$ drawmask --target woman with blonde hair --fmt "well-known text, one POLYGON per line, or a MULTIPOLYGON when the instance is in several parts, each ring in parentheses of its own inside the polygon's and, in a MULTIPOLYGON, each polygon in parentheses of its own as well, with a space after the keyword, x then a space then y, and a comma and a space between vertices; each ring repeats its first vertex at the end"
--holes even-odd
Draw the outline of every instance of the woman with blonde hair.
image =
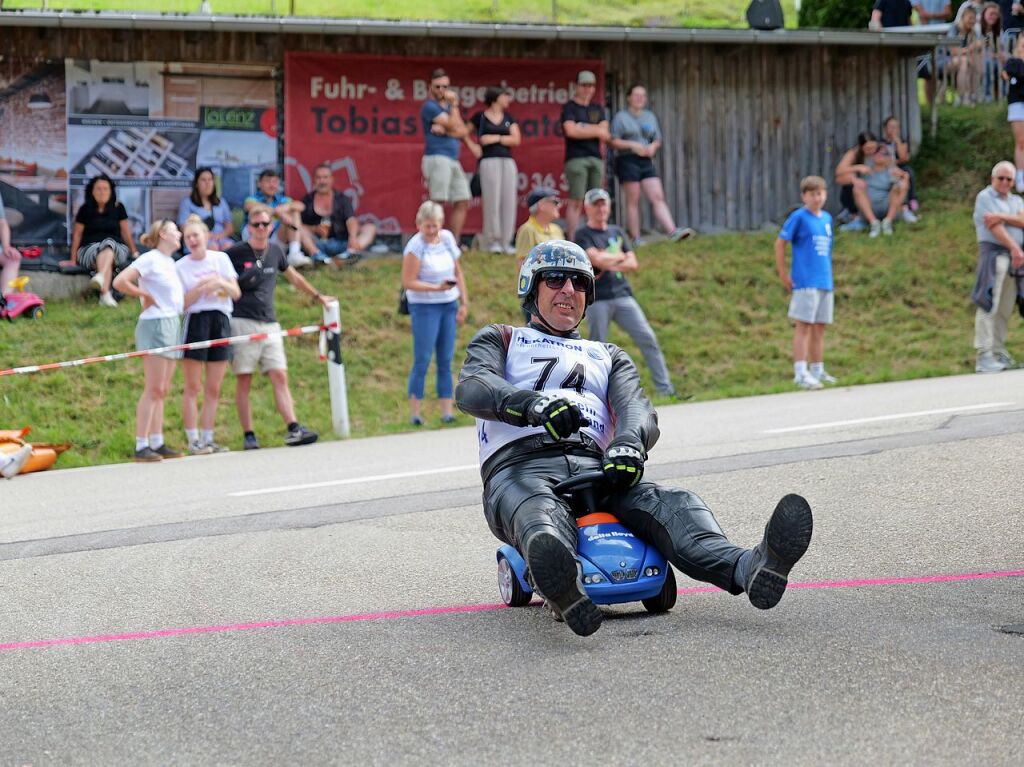
MULTIPOLYGON (((184 334, 185 343, 212 341, 230 337, 230 319, 234 300, 239 298, 241 294, 234 268, 226 253, 206 249, 210 230, 198 215, 190 215, 185 222, 182 234, 190 254, 177 262, 176 270, 184 292, 185 325, 184 334)), ((183 360, 184 382, 182 417, 190 455, 225 452, 229 449, 218 444, 213 439, 217 406, 229 356, 227 345, 185 351, 183 360), (197 405, 200 388, 205 392, 201 414, 197 405)))
MULTIPOLYGON (((113 282, 113 288, 128 296, 140 298, 142 309, 135 331, 136 350, 149 350, 178 344, 180 335, 180 316, 184 307, 183 290, 175 269, 173 255, 181 245, 181 234, 173 220, 162 219, 154 223, 140 239, 144 246, 151 248, 118 274, 113 282)), ((164 459, 181 457, 181 453, 170 448, 165 444, 163 435, 164 405, 180 352, 164 352, 143 357, 145 387, 138 401, 136 415, 136 441, 134 460, 138 462, 156 462, 164 459)))
POLYGON ((468 310, 468 297, 460 261, 461 252, 452 232, 442 229, 444 209, 436 202, 426 201, 420 207, 416 216, 417 232, 406 245, 402 268, 402 285, 407 292, 413 337, 413 363, 408 384, 411 423, 416 426, 422 425, 421 406, 424 395, 426 374, 432 357, 436 351, 437 387, 442 424, 456 421, 452 409, 453 386, 451 369, 454 356, 457 324, 464 324, 468 310))

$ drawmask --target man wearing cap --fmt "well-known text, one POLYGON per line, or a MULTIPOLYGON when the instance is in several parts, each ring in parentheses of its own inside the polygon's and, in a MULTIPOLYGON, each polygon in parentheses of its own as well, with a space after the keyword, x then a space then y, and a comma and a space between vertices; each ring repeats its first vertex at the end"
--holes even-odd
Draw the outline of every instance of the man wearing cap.
POLYGON ((596 279, 596 299, 589 312, 588 327, 590 341, 607 342, 609 324, 613 320, 622 327, 638 346, 650 370, 655 387, 662 396, 674 398, 676 394, 659 343, 642 309, 634 297, 624 273, 635 271, 640 267, 629 238, 620 227, 608 223, 610 214, 610 196, 604 189, 595 188, 586 192, 584 200, 586 223, 577 230, 575 241, 586 253, 594 268, 596 279))
POLYGON ((429 199, 443 206, 447 203, 451 205, 450 229, 459 243, 471 196, 469 182, 459 161, 461 141, 468 133, 468 129, 460 113, 458 94, 451 88, 450 79, 444 69, 438 68, 432 72, 430 82, 430 96, 421 108, 421 119, 425 140, 425 149, 421 164, 421 172, 428 188, 429 199))
POLYGON ((580 219, 584 196, 587 190, 603 186, 604 166, 600 144, 611 141, 607 113, 603 105, 591 103, 597 88, 597 78, 593 72, 585 70, 578 73, 576 85, 573 96, 563 107, 560 119, 566 147, 564 172, 569 188, 569 196, 566 213, 567 232, 569 239, 573 238, 580 219))
POLYGON ((528 254, 536 245, 553 240, 564 240, 565 236, 560 226, 555 222, 558 217, 561 202, 555 189, 547 187, 534 187, 526 199, 530 215, 527 221, 522 224, 517 231, 515 242, 517 258, 520 266, 528 254))

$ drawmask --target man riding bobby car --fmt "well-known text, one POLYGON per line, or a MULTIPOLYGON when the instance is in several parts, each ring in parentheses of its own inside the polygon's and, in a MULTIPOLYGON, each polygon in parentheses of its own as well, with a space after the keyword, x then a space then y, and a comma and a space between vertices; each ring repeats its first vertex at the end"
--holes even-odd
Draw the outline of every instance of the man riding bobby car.
POLYGON ((757 546, 748 550, 729 541, 704 501, 687 490, 642 481, 646 457, 660 436, 656 412, 641 388, 638 371, 627 353, 614 344, 584 340, 577 330, 595 296, 593 268, 583 250, 572 242, 555 240, 534 246, 519 271, 518 295, 531 320, 524 328, 493 324, 481 329, 470 342, 456 391, 457 407, 476 418, 485 515, 493 535, 523 553, 534 587, 557 618, 580 636, 592 635, 600 626, 604 615, 585 592, 577 551, 577 524, 567 500, 553 489, 560 481, 583 472, 602 471, 606 482, 602 509, 618 518, 627 529, 654 546, 669 562, 690 578, 710 583, 734 595, 745 593, 757 609, 773 608, 783 596, 789 573, 809 547, 813 525, 810 505, 800 495, 785 495, 778 503, 757 546))

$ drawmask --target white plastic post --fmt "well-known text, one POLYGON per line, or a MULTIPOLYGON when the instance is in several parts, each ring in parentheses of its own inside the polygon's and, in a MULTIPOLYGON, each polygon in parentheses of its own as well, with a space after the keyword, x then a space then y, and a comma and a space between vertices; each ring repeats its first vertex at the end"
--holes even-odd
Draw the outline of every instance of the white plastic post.
POLYGON ((336 300, 324 307, 324 324, 329 327, 326 331, 326 350, 328 378, 332 415, 332 425, 335 433, 342 438, 349 438, 350 428, 347 404, 347 393, 345 371, 341 351, 341 338, 340 307, 336 300))

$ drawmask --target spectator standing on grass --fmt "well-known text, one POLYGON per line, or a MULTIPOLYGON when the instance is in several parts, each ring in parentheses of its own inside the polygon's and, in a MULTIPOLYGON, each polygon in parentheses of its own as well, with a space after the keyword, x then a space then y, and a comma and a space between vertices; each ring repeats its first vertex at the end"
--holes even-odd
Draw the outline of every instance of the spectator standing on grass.
POLYGON ((303 245, 312 250, 312 241, 308 238, 305 244, 302 240, 303 230, 301 224, 300 215, 304 207, 301 202, 294 201, 280 191, 281 177, 275 169, 265 169, 259 174, 256 194, 249 196, 244 200, 245 222, 243 229, 243 239, 248 239, 250 235, 247 229, 252 210, 258 205, 265 206, 271 210, 275 219, 272 223, 271 235, 276 235, 281 242, 287 246, 287 264, 297 268, 309 267, 313 262, 312 255, 303 254, 303 245))
POLYGON ((893 234, 893 223, 902 213, 907 193, 907 174, 894 165, 888 145, 881 144, 872 157, 868 172, 863 175, 864 189, 854 188, 854 197, 862 219, 867 221, 869 226, 869 237, 874 238, 881 234, 888 236, 893 234))
POLYGON ((307 236, 311 238, 315 249, 315 259, 337 266, 354 263, 359 260, 359 254, 369 249, 376 236, 376 227, 372 222, 360 223, 348 196, 333 189, 333 170, 325 163, 315 167, 313 177, 314 189, 303 198, 304 209, 301 214, 302 225, 307 236))
POLYGON ((469 123, 469 129, 476 134, 476 142, 467 136, 467 143, 478 161, 483 219, 482 246, 487 252, 511 254, 516 252, 512 241, 515 232, 515 223, 518 200, 517 191, 517 168, 511 149, 521 144, 520 129, 515 119, 507 111, 512 96, 508 88, 490 87, 485 92, 484 101, 485 109, 473 115, 469 123))
MULTIPOLYGON (((181 246, 181 234, 174 221, 163 219, 154 223, 140 239, 142 244, 150 249, 119 273, 113 283, 114 288, 127 296, 140 298, 142 308, 135 331, 136 350, 142 351, 180 344, 180 316, 184 307, 183 290, 176 271, 173 256, 181 246)), ((137 462, 152 462, 181 457, 181 453, 165 445, 163 432, 165 402, 181 351, 169 351, 143 357, 144 389, 137 403, 135 448, 133 460, 137 462)))
POLYGON ((0 295, 5 295, 11 290, 10 282, 17 278, 21 260, 21 253, 11 245, 11 228, 7 220, 2 198, 0 196, 0 295))
POLYGON ((874 133, 870 131, 862 131, 857 138, 857 145, 847 150, 837 166, 834 175, 835 181, 840 187, 839 201, 842 209, 839 215, 840 222, 846 221, 840 231, 863 231, 868 229, 867 223, 860 218, 854 190, 865 190, 865 183, 859 174, 865 174, 871 171, 867 163, 877 150, 880 144, 874 133))
POLYGON ((578 229, 575 241, 586 253, 595 271, 596 299, 588 311, 588 336, 591 341, 607 342, 609 325, 613 320, 629 335, 640 350, 650 370, 655 387, 662 396, 673 398, 677 396, 662 352, 656 336, 639 304, 634 297, 625 273, 638 271, 638 260, 628 237, 620 227, 610 223, 610 196, 604 189, 596 188, 588 191, 584 199, 586 224, 578 229))
POLYGON ((1018 30, 1024 26, 1024 5, 1018 0, 997 0, 997 3, 1000 8, 1002 16, 1002 26, 1005 31, 1018 30))
POLYGON ((562 108, 560 120, 565 141, 565 160, 564 173, 569 189, 566 216, 566 227, 568 238, 573 240, 582 212, 585 193, 590 189, 603 187, 604 178, 604 162, 602 156, 602 143, 611 141, 606 109, 600 104, 593 103, 597 85, 596 75, 590 71, 584 70, 579 72, 572 98, 562 108))
POLYGON ((1024 249, 1024 200, 1012 192, 1016 171, 1012 163, 1004 161, 996 164, 992 171, 990 185, 977 194, 973 216, 979 248, 976 278, 972 299, 976 306, 974 343, 976 351, 976 372, 983 373, 999 372, 1017 365, 1005 347, 1009 321, 1015 307, 1020 283, 1024 280, 1024 249))
POLYGON ((664 188, 652 161, 662 144, 662 137, 657 117, 647 107, 647 93, 644 85, 632 84, 627 91, 627 108, 616 113, 611 124, 611 144, 615 151, 615 173, 624 194, 626 206, 626 228, 636 245, 640 245, 640 202, 641 190, 650 203, 655 220, 674 243, 694 235, 694 231, 689 228, 677 227, 665 199, 664 188))
POLYGON ((826 371, 824 364, 824 328, 833 321, 834 303, 832 264, 833 231, 831 215, 823 209, 827 198, 827 185, 822 177, 810 176, 801 180, 800 191, 803 206, 790 214, 783 226, 775 243, 775 256, 778 275, 786 291, 791 294, 788 315, 794 322, 792 350, 794 369, 794 383, 802 389, 820 389, 825 384, 836 384, 836 379, 826 371), (792 245, 792 267, 786 270, 786 244, 792 245))
MULTIPOLYGON (((918 24, 923 25, 945 24, 952 13, 952 6, 950 0, 913 0, 913 7, 918 16, 918 24)), ((939 62, 939 73, 932 72, 932 53, 928 53, 919 57, 917 67, 918 78, 924 81, 925 93, 928 105, 934 102, 936 78, 942 76, 942 62, 937 55, 939 62)))
POLYGON ((195 173, 190 194, 182 199, 179 205, 177 221, 178 226, 183 229, 189 217, 195 215, 202 221, 209 231, 208 246, 217 250, 222 250, 236 244, 233 238, 234 230, 231 211, 227 201, 218 195, 216 187, 216 179, 212 169, 208 167, 199 167, 195 173))
MULTIPOLYGON (((267 206, 252 206, 249 212, 248 240, 232 247, 227 253, 237 274, 241 296, 233 303, 231 325, 232 336, 277 332, 281 330, 276 318, 273 299, 279 272, 294 287, 325 306, 335 299, 320 293, 291 266, 280 246, 271 241, 270 230, 273 213, 267 206)), ((236 376, 236 405, 244 436, 244 449, 258 449, 260 445, 254 430, 249 396, 253 375, 258 369, 270 379, 273 388, 276 407, 287 428, 285 443, 290 446, 310 444, 318 440, 318 434, 300 425, 295 416, 293 400, 288 383, 287 362, 281 336, 273 336, 264 340, 236 345, 232 360, 232 369, 236 376)))
MULTIPOLYGON (((183 237, 190 254, 176 262, 176 270, 184 292, 184 343, 222 340, 231 336, 230 320, 233 303, 241 295, 235 270, 226 253, 208 248, 208 230, 203 220, 192 214, 185 223, 183 237)), ((186 351, 183 360, 184 386, 182 402, 182 417, 189 454, 196 455, 225 452, 229 449, 214 442, 214 429, 221 388, 230 354, 227 345, 186 351), (198 399, 201 389, 204 394, 202 413, 198 411, 198 399)))
POLYGON ((430 80, 430 96, 421 109, 421 120, 425 138, 425 148, 421 166, 422 175, 428 189, 428 199, 440 205, 451 204, 451 230, 458 244, 461 240, 462 230, 471 198, 469 182, 459 161, 461 142, 469 133, 461 115, 457 92, 451 88, 451 81, 444 69, 438 68, 432 72, 430 80))
POLYGON ((980 17, 979 25, 983 46, 983 62, 984 84, 983 97, 984 101, 989 102, 998 97, 1000 86, 999 74, 1002 62, 1007 58, 1003 48, 1003 30, 1000 7, 996 2, 985 2, 980 17))
POLYGON ((107 176, 102 174, 91 179, 85 189, 84 201, 75 214, 69 261, 61 261, 61 266, 79 266, 92 273, 91 283, 100 291, 99 304, 105 306, 117 308, 117 303, 110 291, 114 274, 128 266, 138 254, 134 243, 128 215, 123 205, 117 201, 115 183, 107 176))
POLYGON ((456 328, 465 322, 468 312, 468 296, 460 260, 461 252, 452 233, 443 229, 444 211, 440 205, 428 200, 420 206, 416 216, 417 234, 410 239, 405 248, 402 267, 402 286, 407 292, 413 340, 413 362, 408 381, 408 393, 411 424, 418 427, 424 423, 421 410, 425 392, 425 381, 431 358, 436 355, 436 391, 440 406, 442 423, 454 423, 452 366, 456 339, 456 328))
POLYGON ((1008 82, 1007 94, 1008 108, 1007 117, 1014 140, 1014 156, 1016 171, 1015 186, 1017 193, 1024 193, 1024 33, 1016 37, 1014 55, 1005 62, 1001 77, 1008 82))
POLYGON ((973 6, 961 7, 958 21, 950 27, 948 35, 951 39, 951 65, 955 73, 957 94, 954 104, 974 107, 978 102, 978 92, 981 81, 984 56, 984 41, 981 37, 977 24, 978 15, 973 6))

